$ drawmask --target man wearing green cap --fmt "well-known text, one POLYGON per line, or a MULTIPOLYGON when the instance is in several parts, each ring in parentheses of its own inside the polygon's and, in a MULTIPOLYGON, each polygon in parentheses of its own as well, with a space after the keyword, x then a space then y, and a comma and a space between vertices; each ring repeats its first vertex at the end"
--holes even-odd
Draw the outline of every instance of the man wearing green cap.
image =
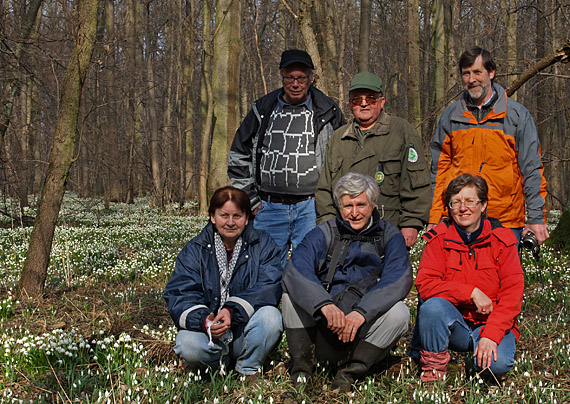
POLYGON ((316 193, 317 223, 319 224, 336 216, 336 211, 333 201, 332 190, 337 180, 350 171, 372 176, 380 188, 380 196, 377 202, 378 210, 383 219, 390 222, 399 228, 406 241, 406 246, 411 247, 416 243, 418 231, 427 223, 431 201, 430 177, 423 151, 423 144, 415 129, 404 119, 388 115, 384 110, 385 100, 382 93, 382 80, 376 74, 369 72, 360 72, 354 76, 350 84, 349 93, 350 106, 355 119, 334 131, 327 145, 324 165, 317 186, 316 193))

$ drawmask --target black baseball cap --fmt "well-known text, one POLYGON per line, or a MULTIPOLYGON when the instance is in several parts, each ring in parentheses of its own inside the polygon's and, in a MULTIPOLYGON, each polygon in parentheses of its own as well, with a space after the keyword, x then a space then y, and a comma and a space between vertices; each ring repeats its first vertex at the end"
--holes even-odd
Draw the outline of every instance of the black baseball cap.
POLYGON ((315 69, 311 58, 309 54, 305 51, 297 49, 291 49, 283 52, 281 56, 281 60, 279 66, 280 70, 281 69, 285 68, 295 63, 299 63, 303 64, 307 66, 311 69, 315 69))

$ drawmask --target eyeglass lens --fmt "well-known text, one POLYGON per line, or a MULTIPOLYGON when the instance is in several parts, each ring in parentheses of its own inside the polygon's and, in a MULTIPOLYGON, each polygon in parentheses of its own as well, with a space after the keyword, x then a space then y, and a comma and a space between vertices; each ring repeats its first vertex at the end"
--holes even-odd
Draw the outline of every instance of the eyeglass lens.
POLYGON ((282 76, 283 80, 285 84, 291 84, 295 82, 296 81, 300 84, 306 84, 308 81, 310 76, 300 76, 296 77, 290 76, 282 76))
POLYGON ((372 96, 363 96, 361 97, 352 98, 351 101, 353 105, 357 106, 361 105, 364 100, 365 100, 367 104, 372 105, 376 105, 380 99, 372 96))

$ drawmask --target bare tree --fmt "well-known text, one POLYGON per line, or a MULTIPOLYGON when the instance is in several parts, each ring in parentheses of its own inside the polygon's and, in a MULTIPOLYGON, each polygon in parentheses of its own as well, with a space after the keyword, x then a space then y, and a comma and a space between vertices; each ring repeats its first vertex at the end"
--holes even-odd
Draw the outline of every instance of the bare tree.
POLYGON ((361 0, 360 26, 360 30, 358 52, 358 71, 365 71, 369 70, 369 60, 370 38, 371 25, 372 7, 372 0, 361 0))
POLYGON ((38 297, 43 294, 54 232, 70 168, 74 160, 81 95, 82 88, 93 51, 97 27, 97 20, 98 0, 82 0, 79 5, 76 45, 69 61, 62 89, 57 125, 52 146, 47 174, 42 191, 39 206, 39 212, 31 235, 30 242, 17 290, 18 295, 24 297, 38 297))

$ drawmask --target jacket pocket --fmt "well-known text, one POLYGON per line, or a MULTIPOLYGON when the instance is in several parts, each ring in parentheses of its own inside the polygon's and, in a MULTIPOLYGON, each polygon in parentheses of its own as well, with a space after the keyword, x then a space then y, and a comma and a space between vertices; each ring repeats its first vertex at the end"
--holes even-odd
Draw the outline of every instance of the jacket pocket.
POLYGON ((392 197, 393 196, 399 196, 400 181, 401 171, 401 166, 400 161, 386 161, 378 163, 383 166, 384 179, 380 184, 380 191, 383 195, 392 197))
POLYGON ((411 187, 414 189, 426 186, 430 184, 430 177, 429 172, 426 168, 419 164, 410 164, 408 167, 409 177, 410 175, 411 187))

